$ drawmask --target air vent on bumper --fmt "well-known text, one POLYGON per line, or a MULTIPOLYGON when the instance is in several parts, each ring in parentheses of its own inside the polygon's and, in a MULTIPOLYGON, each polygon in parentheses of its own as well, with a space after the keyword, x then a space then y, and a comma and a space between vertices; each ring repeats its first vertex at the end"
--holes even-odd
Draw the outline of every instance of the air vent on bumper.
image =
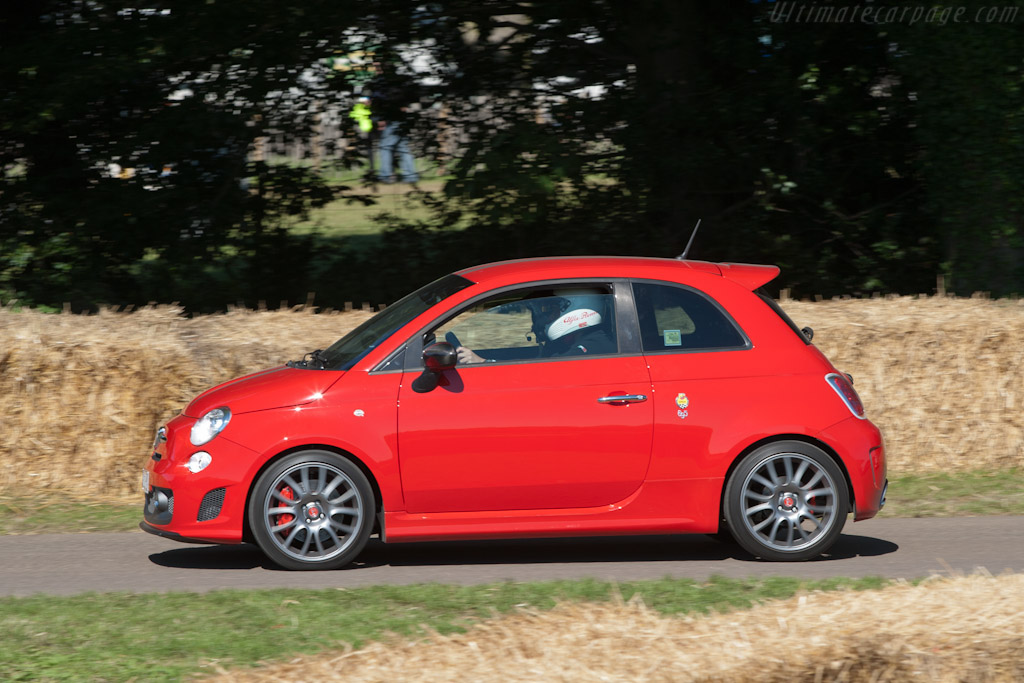
POLYGON ((219 488, 210 491, 204 495, 200 505, 197 520, 199 522, 209 521, 215 519, 220 513, 224 500, 226 488, 219 488))

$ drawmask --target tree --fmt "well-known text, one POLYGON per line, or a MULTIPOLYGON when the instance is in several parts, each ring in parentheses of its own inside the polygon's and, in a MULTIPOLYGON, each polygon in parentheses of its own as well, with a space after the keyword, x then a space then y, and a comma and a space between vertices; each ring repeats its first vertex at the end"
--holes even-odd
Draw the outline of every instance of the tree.
MULTIPOLYGON (((771 3, 749 0, 667 2, 655 0, 474 0, 322 2, 152 2, 145 10, 94 0, 54 0, 0 9, 0 75, 9 86, 0 99, 0 156, 5 178, 0 211, 0 297, 82 304, 179 299, 198 309, 240 299, 293 300, 315 289, 321 302, 393 299, 417 282, 470 263, 516 256, 583 253, 676 255, 699 217, 704 222, 692 256, 709 260, 775 261, 785 268, 780 284, 804 295, 880 291, 925 292, 942 269, 967 286, 1019 291, 1020 193, 1020 30, 1016 24, 960 26, 774 22, 771 3), (282 163, 259 153, 268 139, 308 142, 324 112, 348 112, 359 85, 330 68, 330 59, 358 53, 387 65, 395 80, 414 81, 418 109, 375 112, 403 119, 422 151, 448 163, 451 175, 441 193, 418 195, 431 218, 411 222, 384 215, 378 246, 359 252, 343 241, 296 237, 286 229, 289 219, 351 193, 328 182, 326 165, 282 163), (993 255, 1005 255, 1000 281, 986 274, 993 255)), ((360 149, 351 146, 327 151, 339 165, 358 164, 360 149)))
MULTIPOLYGON (((273 2, 238 3, 149 3, 145 9, 88 0, 6 4, 0 16, 4 94, 0 100, 0 162, 4 171, 3 209, 0 215, 0 293, 52 304, 55 297, 81 305, 196 295, 196 290, 240 281, 258 288, 262 282, 294 279, 286 268, 302 245, 290 240, 279 260, 263 258, 260 273, 238 256, 256 256, 268 240, 282 243, 282 216, 301 214, 336 197, 316 169, 258 161, 252 154, 256 141, 272 133, 285 140, 308 140, 317 111, 316 104, 335 97, 331 81, 317 71, 317 61, 340 32, 334 29, 311 34, 306 28, 329 3, 305 3, 300 9, 273 2), (226 267, 211 265, 222 258, 226 267)), ((224 300, 230 301, 233 288, 227 287, 224 300)))
POLYGON ((875 26, 857 24, 814 27, 772 24, 763 4, 739 0, 711 3, 605 0, 593 2, 562 1, 539 3, 437 3, 437 11, 452 25, 474 27, 474 42, 453 31, 442 32, 435 49, 443 64, 457 64, 443 88, 456 120, 470 133, 454 180, 448 184, 438 223, 454 225, 468 212, 475 222, 464 238, 478 260, 498 250, 520 256, 538 252, 678 254, 698 217, 704 226, 694 254, 715 260, 770 260, 787 268, 787 284, 806 294, 917 288, 936 273, 936 245, 914 207, 922 192, 912 164, 915 142, 907 132, 914 117, 889 52, 890 39, 875 26), (488 96, 487 126, 476 124, 482 115, 470 94, 488 96))
POLYGON ((1024 34, 1019 23, 981 23, 905 27, 897 37, 906 50, 901 56, 901 75, 915 102, 914 142, 919 146, 915 161, 924 191, 920 208, 932 227, 935 241, 941 245, 941 269, 950 288, 965 294, 984 289, 999 294, 1024 291, 1024 88, 1024 34))

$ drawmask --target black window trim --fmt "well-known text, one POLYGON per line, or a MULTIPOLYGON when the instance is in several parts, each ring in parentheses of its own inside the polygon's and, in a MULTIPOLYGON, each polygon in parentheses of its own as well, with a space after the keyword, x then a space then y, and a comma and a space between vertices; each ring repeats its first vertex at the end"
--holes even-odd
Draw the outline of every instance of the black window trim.
POLYGON ((802 331, 776 300, 761 290, 759 290, 754 293, 777 314, 798 337, 808 346, 812 345, 812 341, 808 339, 806 334, 802 331))
POLYGON ((753 344, 744 330, 735 319, 715 298, 692 286, 677 282, 653 279, 637 278, 630 281, 630 289, 633 300, 635 317, 641 351, 645 355, 672 355, 698 353, 706 353, 744 351, 753 349, 753 344), (685 348, 643 351, 642 330, 639 326, 639 314, 636 308, 636 295, 631 286, 636 284, 650 284, 661 285, 686 290, 695 294, 710 303, 733 327, 744 341, 743 345, 718 347, 685 348))

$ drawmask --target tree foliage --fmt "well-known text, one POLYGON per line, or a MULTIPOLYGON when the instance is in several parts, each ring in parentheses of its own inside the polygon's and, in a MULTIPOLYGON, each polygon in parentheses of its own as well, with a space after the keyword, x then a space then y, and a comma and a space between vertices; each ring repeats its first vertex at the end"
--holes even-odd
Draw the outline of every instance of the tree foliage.
POLYGON ((270 280, 287 286, 302 262, 290 255, 302 246, 281 234, 282 216, 301 214, 336 197, 316 169, 268 164, 253 156, 255 143, 270 132, 289 140, 309 137, 318 100, 332 97, 331 82, 312 75, 329 33, 313 34, 306 30, 316 12, 327 11, 328 3, 305 3, 299 8, 272 2, 239 3, 150 3, 143 9, 133 5, 76 0, 69 2, 7 3, 2 11, 2 80, 7 86, 0 102, 0 162, 4 171, 3 207, 0 216, 0 289, 35 302, 70 301, 80 305, 178 297, 195 299, 205 289, 239 282, 257 289, 270 280), (276 261, 267 248, 289 243, 276 261), (227 268, 211 268, 211 262, 228 260, 227 268))
MULTIPOLYGON (((4 173, 0 214, 0 297, 39 303, 128 303, 179 300, 198 310, 238 300, 296 300, 315 290, 321 303, 393 299, 419 281, 474 262, 517 256, 584 253, 674 255, 681 252, 694 222, 703 221, 693 256, 705 259, 776 262, 785 269, 779 284, 802 294, 929 291, 940 272, 960 289, 1024 290, 1021 268, 1021 84, 1024 16, 1003 24, 903 24, 774 22, 771 2, 720 0, 714 3, 607 0, 480 0, 309 2, 153 1, 143 8, 98 0, 51 0, 37 3, 8 3, 0 11, 0 164, 4 173), (328 165, 276 163, 261 153, 267 140, 309 141, 321 116, 350 109, 362 83, 329 68, 332 57, 371 53, 383 67, 376 79, 409 91, 374 110, 378 118, 403 120, 420 152, 446 162, 451 174, 441 193, 420 197, 431 218, 412 222, 385 215, 381 239, 368 251, 339 240, 295 236, 287 229, 290 219, 352 193, 327 181, 328 165)), ((358 146, 326 151, 341 166, 358 163, 358 146)))

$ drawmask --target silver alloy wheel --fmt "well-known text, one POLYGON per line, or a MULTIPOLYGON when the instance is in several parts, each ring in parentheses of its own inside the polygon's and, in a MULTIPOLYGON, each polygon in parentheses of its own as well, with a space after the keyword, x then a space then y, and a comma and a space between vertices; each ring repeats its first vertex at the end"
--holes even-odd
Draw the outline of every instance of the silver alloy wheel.
POLYGON ((743 480, 741 504, 743 525, 764 547, 780 551, 796 551, 810 547, 826 536, 839 517, 836 480, 815 460, 801 453, 784 452, 772 454, 757 464, 743 480))
POLYGON ((319 462, 300 462, 287 469, 276 478, 268 489, 261 508, 264 526, 276 547, 286 555, 302 562, 324 562, 341 554, 353 544, 363 523, 365 504, 352 478, 335 466, 319 462))

